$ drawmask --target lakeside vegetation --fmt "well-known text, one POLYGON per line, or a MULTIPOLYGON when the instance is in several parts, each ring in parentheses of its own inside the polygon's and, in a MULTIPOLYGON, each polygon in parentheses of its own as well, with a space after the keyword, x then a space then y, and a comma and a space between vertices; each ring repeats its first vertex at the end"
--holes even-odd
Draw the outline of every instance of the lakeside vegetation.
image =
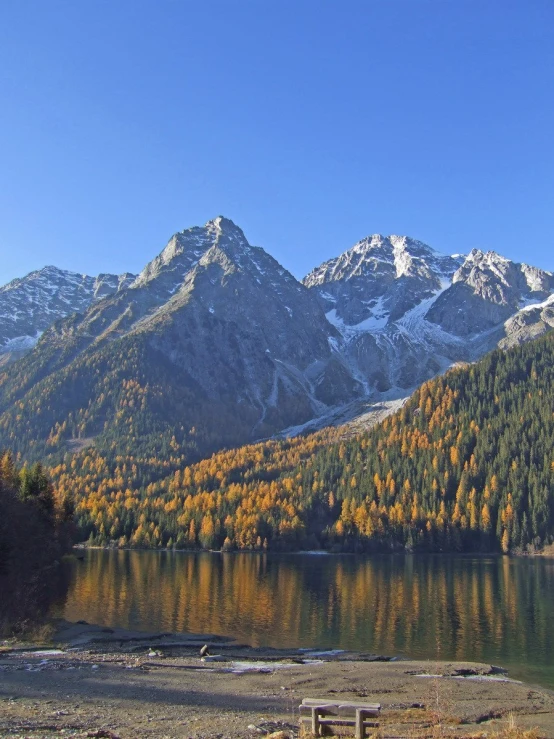
POLYGON ((179 457, 107 452, 91 447, 51 468, 51 474, 62 495, 77 490, 76 511, 82 539, 101 546, 296 550, 322 547, 334 551, 533 551, 553 542, 554 527, 554 335, 505 351, 495 351, 474 365, 458 368, 420 387, 401 410, 366 433, 349 440, 341 439, 341 430, 330 429, 309 436, 257 444, 222 452, 193 465, 179 464, 179 457))
POLYGON ((18 468, 14 463, 12 453, 0 453, 0 594, 0 634, 23 630, 45 610, 60 588, 63 578, 60 571, 60 558, 71 549, 75 534, 73 522, 73 503, 71 497, 57 495, 41 464, 37 463, 31 467, 18 468))

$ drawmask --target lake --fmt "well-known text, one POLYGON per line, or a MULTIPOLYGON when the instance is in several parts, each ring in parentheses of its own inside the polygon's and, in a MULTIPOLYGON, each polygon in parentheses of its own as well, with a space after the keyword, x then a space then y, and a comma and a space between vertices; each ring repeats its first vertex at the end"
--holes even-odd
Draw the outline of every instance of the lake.
POLYGON ((554 560, 538 558, 460 557, 443 555, 367 556, 304 554, 203 553, 87 550, 84 562, 75 562, 66 601, 56 612, 69 620, 141 630, 222 634, 254 646, 333 648, 415 658, 482 661, 507 667, 512 677, 554 688, 554 560))

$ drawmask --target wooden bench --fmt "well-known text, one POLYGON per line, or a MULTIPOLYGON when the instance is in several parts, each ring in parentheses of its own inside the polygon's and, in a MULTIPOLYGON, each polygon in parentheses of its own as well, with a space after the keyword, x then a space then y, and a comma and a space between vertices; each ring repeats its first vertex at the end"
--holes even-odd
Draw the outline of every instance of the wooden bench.
POLYGON ((313 698, 305 698, 299 707, 300 723, 311 724, 311 731, 316 736, 320 736, 320 730, 322 726, 336 725, 355 726, 355 739, 364 739, 366 727, 379 727, 378 719, 380 712, 381 704, 354 701, 313 698))

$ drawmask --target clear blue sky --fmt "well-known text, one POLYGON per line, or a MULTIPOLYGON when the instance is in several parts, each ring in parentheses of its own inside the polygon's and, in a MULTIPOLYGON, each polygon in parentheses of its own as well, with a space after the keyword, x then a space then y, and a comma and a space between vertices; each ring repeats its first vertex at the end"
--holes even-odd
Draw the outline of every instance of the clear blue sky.
POLYGON ((0 284, 48 263, 86 273, 137 271, 162 248, 172 233, 223 213, 241 226, 252 244, 262 245, 298 277, 373 232, 408 234, 446 252, 464 252, 474 247, 496 250, 511 258, 554 270, 554 0, 87 0, 5 0, 0 6, 0 284))

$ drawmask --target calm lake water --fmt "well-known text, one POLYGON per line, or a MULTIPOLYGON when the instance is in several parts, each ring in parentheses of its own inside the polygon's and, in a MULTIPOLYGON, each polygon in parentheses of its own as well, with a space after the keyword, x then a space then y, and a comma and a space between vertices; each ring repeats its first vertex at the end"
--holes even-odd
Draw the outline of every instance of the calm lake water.
POLYGON ((255 646, 335 648, 416 658, 483 661, 508 667, 510 676, 554 688, 554 560, 499 557, 475 558, 443 556, 380 556, 186 553, 88 550, 84 562, 74 564, 68 594, 61 615, 72 621, 83 619, 90 623, 144 630, 224 634, 255 646))

